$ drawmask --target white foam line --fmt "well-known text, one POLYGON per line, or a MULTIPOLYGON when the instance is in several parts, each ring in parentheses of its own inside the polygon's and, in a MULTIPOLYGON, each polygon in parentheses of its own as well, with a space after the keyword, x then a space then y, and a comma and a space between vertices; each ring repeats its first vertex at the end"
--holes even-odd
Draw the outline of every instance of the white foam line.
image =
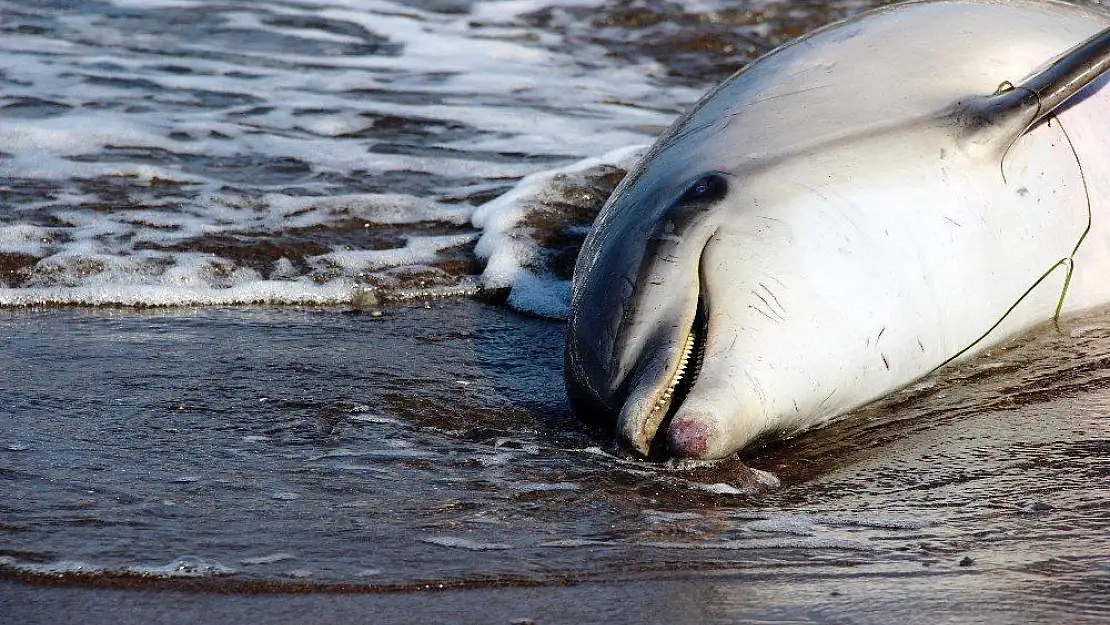
POLYGON ((552 6, 565 7, 593 7, 602 6, 600 0, 501 0, 496 2, 478 2, 472 7, 471 12, 475 19, 492 23, 502 23, 515 20, 524 14, 536 12, 552 6))
POLYGON ((662 549, 691 550, 719 549, 724 550, 807 549, 837 549, 861 551, 873 551, 873 547, 859 541, 845 539, 814 537, 800 537, 794 538, 738 540, 695 542, 686 543, 680 542, 661 542, 641 543, 637 545, 662 549))
POLYGON ((159 285, 112 285, 108 288, 88 285, 65 287, 27 288, 0 288, 0 306, 21 307, 60 305, 92 305, 149 306, 156 307, 278 304, 295 305, 345 305, 351 302, 356 288, 352 280, 338 279, 323 285, 317 285, 307 281, 284 281, 264 280, 225 288, 193 287, 187 288, 159 285))
POLYGON ((394 225, 424 222, 440 222, 460 225, 468 221, 474 209, 468 205, 443 203, 406 194, 353 194, 322 197, 297 197, 281 194, 268 194, 263 198, 271 214, 280 216, 284 227, 304 227, 321 224, 338 217, 352 217, 380 225, 394 225))
POLYGON ((433 261, 439 251, 473 242, 477 234, 463 234, 432 237, 410 237, 404 247, 381 250, 345 250, 308 258, 308 263, 321 267, 336 267, 355 272, 405 265, 415 265, 433 261))
POLYGON ((862 542, 848 539, 805 536, 807 537, 788 537, 772 539, 758 539, 684 542, 668 541, 641 542, 628 540, 566 539, 541 542, 532 546, 541 548, 618 547, 616 548, 643 547, 666 550, 753 550, 786 549, 827 550, 831 549, 861 551, 873 551, 875 548, 862 542))
POLYGON ((423 542, 439 546, 451 548, 458 548, 475 551, 510 550, 514 546, 506 543, 493 543, 479 542, 464 538, 448 536, 440 536, 438 537, 430 537, 421 539, 423 542))

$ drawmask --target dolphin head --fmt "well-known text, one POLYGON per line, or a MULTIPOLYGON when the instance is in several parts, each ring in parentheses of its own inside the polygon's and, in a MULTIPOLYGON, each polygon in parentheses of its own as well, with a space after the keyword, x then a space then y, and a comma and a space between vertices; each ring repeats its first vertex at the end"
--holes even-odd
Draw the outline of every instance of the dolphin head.
MULTIPOLYGON (((703 257, 713 246, 716 235, 735 207, 732 175, 708 165, 714 158, 706 139, 714 128, 692 128, 680 122, 625 178, 603 208, 578 257, 574 275, 565 354, 567 392, 577 413, 603 422, 615 423, 621 439, 635 451, 648 456, 653 443, 665 444, 656 434, 686 394, 704 358, 711 298, 703 272, 703 257), (699 145, 696 155, 689 152, 692 142, 699 145), (690 153, 691 158, 671 158, 675 154, 690 153)), ((671 453, 699 455, 697 442, 682 446, 682 432, 672 427, 671 453)))
POLYGON ((618 439, 643 456, 660 450, 674 456, 710 459, 728 456, 763 434, 801 430, 867 403, 966 353, 989 334, 1001 336, 1039 317, 1022 311, 1059 305, 1060 287, 1029 288, 1075 244, 1072 230, 1047 228, 1046 224, 1080 223, 1083 201, 1071 201, 1078 212, 1008 229, 997 226, 1059 204, 1056 189, 1037 180, 1068 180, 1080 200, 1085 186, 1064 138, 1037 122, 1100 76, 1110 75, 1110 29, 1104 29, 1047 66, 1042 62, 1073 36, 1093 30, 1086 14, 1062 19, 1059 34, 1043 35, 1041 17, 995 3, 978 4, 976 27, 938 47, 936 38, 967 18, 959 3, 907 3, 834 25, 763 57, 709 93, 667 131, 607 200, 581 250, 573 277, 565 356, 567 392, 577 413, 616 425, 618 439), (983 34, 997 31, 999 19, 1030 37, 985 42, 983 34), (982 254, 985 247, 1024 250, 1000 267, 982 254), (1005 76, 1024 76, 1041 66, 1020 86, 995 90, 1005 76))
MULTIPOLYGON (((707 459, 727 457, 763 434, 803 428, 862 404, 880 390, 908 380, 937 362, 937 346, 920 345, 911 333, 921 327, 897 326, 888 320, 922 318, 916 311, 929 310, 929 285, 911 288, 920 277, 912 266, 885 259, 913 258, 882 233, 887 223, 869 216, 899 202, 914 202, 900 182, 943 146, 956 153, 942 123, 913 121, 870 135, 816 142, 795 150, 792 145, 772 155, 736 147, 739 133, 729 126, 730 117, 714 112, 705 120, 711 99, 673 127, 620 185, 603 208, 583 246, 575 269, 567 328, 565 360, 567 392, 577 413, 614 425, 623 445, 646 457, 668 456, 707 459), (882 349, 860 355, 857 369, 843 366, 860 348, 881 342, 882 349)), ((927 202, 947 202, 942 185, 923 184, 916 192, 927 202)))
MULTIPOLYGON (((861 172, 889 172, 889 150, 864 141, 864 147, 836 144, 768 154, 737 145, 738 129, 729 125, 734 117, 715 109, 712 94, 670 130, 614 190, 584 243, 575 268, 565 350, 566 387, 576 413, 615 426, 618 440, 640 455, 713 459, 727 456, 766 432, 791 429, 791 418, 831 415, 853 400, 848 392, 830 392, 842 381, 825 373, 837 369, 837 340, 874 321, 867 314, 850 316, 845 294, 866 294, 871 286, 896 282, 900 277, 876 275, 871 259, 884 253, 838 254, 844 239, 861 238, 849 213, 871 198, 855 201, 856 187, 869 188, 861 172)), ((905 128, 879 134, 878 144, 901 141, 905 128)), ((918 304, 903 297, 892 305, 918 304)), ((858 250, 870 244, 863 239, 854 244, 858 250)))
MULTIPOLYGON (((583 246, 575 269, 565 351, 566 389, 577 414, 614 425, 621 444, 646 457, 671 456, 709 459, 727 456, 761 435, 777 429, 789 430, 792 416, 831 415, 851 401, 850 393, 829 393, 840 381, 819 373, 837 369, 838 340, 857 332, 836 333, 835 328, 871 326, 881 334, 881 326, 867 314, 853 314, 844 295, 864 294, 873 285, 891 284, 890 276, 877 276, 867 254, 837 257, 832 249, 842 237, 858 236, 835 204, 808 190, 810 178, 825 177, 797 164, 747 169, 723 157, 726 140, 707 129, 699 142, 699 158, 689 158, 681 139, 664 141, 631 173, 608 201, 583 246), (827 288, 834 282, 845 284, 845 288, 827 288), (712 167, 706 159, 729 167, 712 167)), ((904 298, 894 306, 919 304, 904 298)))
POLYGON ((589 235, 577 262, 567 335, 566 362, 568 393, 578 413, 617 421, 623 439, 646 456, 655 433, 682 391, 681 381, 690 379, 698 366, 706 319, 699 275, 702 255, 718 227, 722 203, 729 195, 729 176, 715 170, 694 173, 678 172, 678 178, 668 178, 667 184, 635 184, 635 178, 617 190, 605 214, 604 235, 589 235))

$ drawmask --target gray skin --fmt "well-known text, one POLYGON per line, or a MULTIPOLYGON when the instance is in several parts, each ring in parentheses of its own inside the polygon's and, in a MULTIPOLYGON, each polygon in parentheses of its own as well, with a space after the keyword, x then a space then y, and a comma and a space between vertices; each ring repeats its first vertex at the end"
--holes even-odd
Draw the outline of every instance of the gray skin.
POLYGON ((643 456, 665 445, 668 455, 708 459, 728 456, 761 435, 816 426, 1039 321, 1065 311, 1110 301, 1109 282, 1071 271, 1073 266, 1103 264, 1110 259, 1110 232, 1099 226, 1078 236, 1092 211, 1109 210, 1110 174, 1075 169, 1080 154, 1110 159, 1110 88, 1110 16, 1055 2, 962 0, 893 6, 833 25, 768 54, 709 93, 665 134, 608 199, 583 247, 574 272, 565 357, 567 392, 578 415, 615 427, 620 443, 643 456), (1058 125, 1042 123, 1055 113, 1071 131, 1066 143, 1058 125), (1042 208, 1051 201, 1061 212, 1047 217, 1042 208), (1018 246, 1025 251, 1019 259, 1002 257, 1018 246))

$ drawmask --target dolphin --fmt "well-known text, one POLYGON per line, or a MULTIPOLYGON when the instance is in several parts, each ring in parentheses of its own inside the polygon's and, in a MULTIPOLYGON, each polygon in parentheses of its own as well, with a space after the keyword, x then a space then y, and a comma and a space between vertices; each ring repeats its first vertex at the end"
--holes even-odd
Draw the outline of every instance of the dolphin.
POLYGON ((791 434, 826 422, 1043 321, 1110 301, 1110 13, 1055 1, 934 0, 889 6, 820 29, 763 56, 708 93, 658 140, 603 206, 575 264, 565 346, 566 390, 577 414, 615 426, 618 441, 643 456, 706 459, 728 457, 759 437, 791 434))

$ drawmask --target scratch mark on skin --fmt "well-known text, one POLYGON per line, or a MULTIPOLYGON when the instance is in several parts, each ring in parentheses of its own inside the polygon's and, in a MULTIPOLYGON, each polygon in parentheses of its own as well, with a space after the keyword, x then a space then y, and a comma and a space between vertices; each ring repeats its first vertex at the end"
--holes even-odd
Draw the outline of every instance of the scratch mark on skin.
POLYGON ((785 321, 781 314, 771 305, 769 301, 756 291, 752 290, 752 294, 759 298, 762 303, 766 306, 768 311, 774 314, 778 321, 785 321))
POLYGON ((749 305, 748 307, 758 312, 773 322, 779 323, 779 321, 771 316, 767 313, 761 309, 754 305, 749 305))
POLYGON ((764 413, 766 413, 767 401, 766 396, 759 381, 755 377, 750 374, 752 373, 745 372, 745 376, 750 382, 752 387, 760 398, 764 413))
MULTIPOLYGON (((647 154, 644 158, 647 159, 654 155, 683 140, 689 136, 722 123, 721 119, 716 119, 702 124, 683 128, 673 136, 664 140, 665 142, 647 154)), ((725 124, 727 127, 727 120, 725 124)))
POLYGON ((786 312, 784 307, 774 294, 766 285, 761 282, 759 284, 771 297, 774 301, 778 308, 782 313, 786 312))
POLYGON ((787 78, 794 78, 808 74, 815 71, 823 71, 827 72, 837 65, 834 63, 826 63, 828 62, 815 65, 810 65, 802 68, 788 75, 787 78))
POLYGON ((885 324, 880 330, 876 338, 876 342, 878 342, 882 337, 886 329, 886 328, 885 324))
POLYGON ((885 367, 889 372, 890 369, 890 364, 888 359, 886 355, 885 354, 881 354, 881 356, 883 363, 885 367))
MULTIPOLYGON (((828 88, 832 85, 817 85, 809 87, 763 97, 759 97, 746 104, 745 108, 749 107, 769 101, 777 99, 801 94, 828 88)), ((738 112, 730 113, 729 118, 740 114, 739 110, 738 112)))
POLYGON ((818 404, 818 408, 820 408, 824 406, 829 399, 835 394, 836 390, 834 389, 818 404))

